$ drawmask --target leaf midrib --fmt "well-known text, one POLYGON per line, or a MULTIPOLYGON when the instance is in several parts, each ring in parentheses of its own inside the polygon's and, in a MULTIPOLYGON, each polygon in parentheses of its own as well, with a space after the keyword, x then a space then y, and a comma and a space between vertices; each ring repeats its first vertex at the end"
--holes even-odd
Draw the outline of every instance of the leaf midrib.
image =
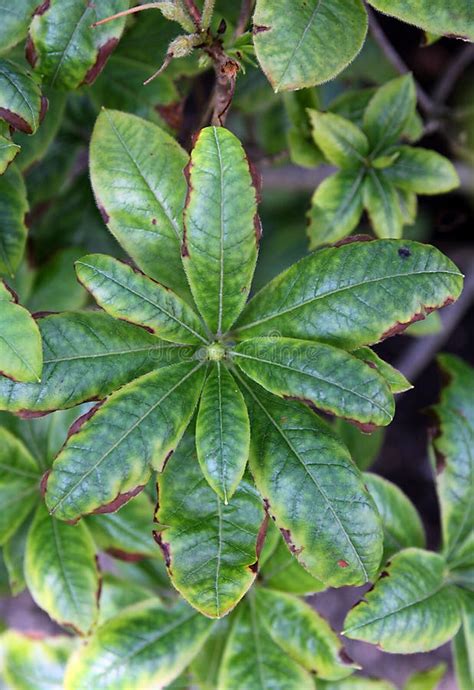
POLYGON ((300 38, 294 48, 290 56, 279 80, 275 87, 275 91, 279 90, 288 71, 295 57, 302 45, 305 39, 306 35, 314 21, 318 13, 323 0, 317 0, 317 4, 313 11, 305 28, 300 38))

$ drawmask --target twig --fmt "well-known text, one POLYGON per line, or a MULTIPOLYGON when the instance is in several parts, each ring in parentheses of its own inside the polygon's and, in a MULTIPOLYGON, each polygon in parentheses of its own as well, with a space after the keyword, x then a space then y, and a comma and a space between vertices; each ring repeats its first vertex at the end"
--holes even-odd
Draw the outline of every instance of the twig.
POLYGON ((242 0, 241 10, 238 18, 234 34, 234 38, 237 38, 243 34, 250 20, 251 15, 255 4, 255 0, 242 0))
POLYGON ((211 44, 203 49, 212 59, 214 66, 216 78, 216 82, 213 95, 213 106, 212 124, 218 126, 223 126, 224 124, 234 95, 239 65, 236 61, 226 55, 223 49, 222 42, 218 39, 211 44))
POLYGON ((470 63, 474 61, 474 44, 469 44, 462 49, 454 58, 441 76, 433 91, 433 99, 437 104, 444 103, 449 96, 454 86, 459 78, 470 63))
MULTIPOLYGON (((369 15, 369 25, 372 36, 381 49, 385 56, 395 69, 401 74, 405 74, 410 72, 410 70, 390 42, 381 27, 373 11, 369 8, 367 8, 369 15)), ((439 109, 438 104, 434 102, 419 84, 415 80, 415 85, 419 104, 426 113, 431 115, 439 109)))
POLYGON ((184 0, 185 5, 198 31, 201 29, 201 15, 200 11, 196 5, 194 0, 184 0))

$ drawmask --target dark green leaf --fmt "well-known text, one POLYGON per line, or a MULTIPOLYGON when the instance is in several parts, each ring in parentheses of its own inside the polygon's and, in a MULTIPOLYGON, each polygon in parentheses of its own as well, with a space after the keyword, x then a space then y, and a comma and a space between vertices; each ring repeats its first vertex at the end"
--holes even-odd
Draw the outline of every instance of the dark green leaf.
POLYGON ((21 152, 17 160, 18 166, 22 172, 27 170, 43 158, 56 135, 62 122, 66 100, 65 95, 60 93, 48 92, 48 108, 40 127, 34 137, 21 133, 16 134, 15 138, 15 142, 21 146, 21 152))
POLYGON ((365 470, 373 464, 379 454, 384 441, 385 428, 380 428, 369 434, 363 432, 353 424, 342 419, 335 419, 335 429, 339 437, 349 450, 352 459, 361 471, 365 470))
POLYGON ((79 309, 83 307, 87 299, 87 295, 78 283, 75 277, 73 264, 83 253, 80 249, 71 248, 61 250, 54 255, 47 263, 42 265, 35 273, 32 285, 27 301, 28 308, 33 312, 50 311, 61 311, 79 309))
POLYGON ((25 185, 22 177, 15 165, 11 165, 0 178, 0 215, 2 222, 0 229, 0 274, 13 276, 19 265, 25 248, 27 232, 25 217, 29 209, 28 204, 25 185))
POLYGON ((26 542, 30 526, 30 521, 26 520, 18 530, 5 544, 3 548, 3 555, 8 575, 10 588, 12 596, 17 596, 25 589, 26 585, 24 573, 24 565, 26 546, 26 542))
POLYGON ((27 134, 34 134, 40 125, 43 104, 39 82, 33 78, 20 66, 10 60, 0 59, 0 118, 4 120, 13 128, 27 134))
POLYGON ((435 152, 427 149, 402 146, 397 149, 398 156, 392 165, 386 169, 385 175, 394 185, 408 192, 413 192, 417 194, 438 194, 450 191, 459 186, 459 179, 455 168, 448 159, 435 152))
POLYGON ((41 336, 36 322, 28 311, 16 303, 14 296, 0 278, 0 371, 3 376, 7 376, 15 381, 28 382, 40 382, 43 363, 41 336))
POLYGON ((2 21, 0 27, 0 41, 1 51, 3 52, 16 45, 26 37, 29 24, 34 10, 38 5, 38 0, 17 0, 13 3, 8 2, 1 8, 2 14, 2 21))

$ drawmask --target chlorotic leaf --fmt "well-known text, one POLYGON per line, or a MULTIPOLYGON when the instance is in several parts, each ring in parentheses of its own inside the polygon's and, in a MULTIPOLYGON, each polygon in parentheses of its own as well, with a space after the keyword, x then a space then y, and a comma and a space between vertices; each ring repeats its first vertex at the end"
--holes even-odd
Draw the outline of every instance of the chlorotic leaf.
POLYGON ((189 191, 185 214, 185 233, 182 252, 184 265, 195 301, 211 331, 220 335, 227 331, 241 311, 248 296, 257 258, 257 250, 260 237, 260 227, 257 214, 256 192, 253 186, 248 160, 240 142, 230 131, 220 127, 209 127, 200 132, 191 155, 189 171, 189 191))
POLYGON ((235 334, 239 339, 271 334, 276 331, 283 336, 321 341, 350 350, 382 340, 401 331, 413 321, 419 320, 431 311, 457 299, 462 288, 463 276, 453 263, 435 248, 410 241, 381 240, 369 242, 357 242, 320 250, 306 257, 275 278, 250 301, 237 323, 235 334))
POLYGON ((425 537, 422 523, 418 513, 412 503, 395 484, 374 474, 366 473, 364 477, 368 489, 374 500, 381 517, 384 531, 384 547, 383 564, 393 555, 404 548, 425 546, 425 537))
POLYGON ((247 387, 249 405, 252 404, 251 420, 252 432, 250 466, 258 488, 265 500, 269 514, 274 518, 290 549, 305 568, 315 577, 329 586, 364 583, 376 574, 382 554, 382 527, 374 504, 363 484, 362 476, 352 462, 348 452, 329 427, 305 406, 295 402, 281 401, 259 389, 247 387))
POLYGON ((13 276, 19 265, 24 252, 27 234, 27 228, 25 222, 25 216, 29 209, 28 204, 25 185, 22 177, 15 165, 11 165, 0 178, 0 216, 2 220, 0 231, 0 275, 13 276))
POLYGON ((17 155, 20 151, 21 147, 6 136, 0 135, 0 176, 4 173, 8 166, 17 155))
POLYGON ((47 483, 46 502, 51 513, 62 520, 75 520, 81 516, 95 511, 112 512, 129 500, 148 482, 152 466, 157 469, 161 468, 169 455, 176 447, 190 420, 200 395, 204 376, 204 366, 194 360, 153 371, 131 382, 112 395, 100 409, 86 415, 86 425, 76 424, 70 433, 69 439, 56 459, 47 483))
POLYGON ((363 196, 363 204, 368 213, 374 232, 378 237, 385 238, 397 239, 401 238, 403 229, 404 219, 396 189, 390 181, 385 175, 383 171, 378 171, 371 169, 365 178, 362 192, 363 196))
POLYGON ((8 683, 8 689, 17 690, 62 690, 65 669, 68 658, 75 646, 75 641, 69 637, 57 635, 40 639, 11 630, 2 636, 1 643, 5 678, 8 683))
POLYGON ((263 588, 259 588, 255 595, 257 610, 265 627, 272 638, 286 653, 305 668, 313 673, 319 678, 330 680, 337 680, 350 675, 357 666, 346 660, 345 653, 337 635, 326 621, 310 605, 293 595, 263 588))
POLYGON ((16 532, 36 504, 39 498, 40 470, 35 460, 23 443, 5 428, 0 428, 0 503, 2 507, 0 514, 0 544, 4 545, 16 532))
POLYGON ((34 68, 44 79, 47 84, 57 89, 70 90, 93 82, 103 68, 108 57, 116 45, 122 33, 125 23, 123 18, 98 27, 90 26, 98 21, 128 8, 129 0, 103 0, 99 3, 91 3, 80 0, 49 0, 37 9, 30 26, 27 47, 27 57, 34 68))
POLYGON ((310 248, 314 249, 321 245, 337 241, 349 234, 357 227, 363 211, 362 194, 363 172, 341 171, 328 177, 318 186, 313 195, 310 209, 308 213, 309 224, 307 231, 310 241, 310 248))
POLYGON ((329 162, 342 168, 359 167, 365 164, 367 155, 369 151, 369 143, 364 132, 349 120, 331 112, 321 113, 315 110, 310 110, 309 114, 316 143, 323 152, 329 162))
POLYGON ((454 587, 445 582, 445 561, 440 555, 415 548, 409 548, 395 555, 382 573, 373 590, 367 593, 364 599, 351 610, 346 618, 344 634, 349 637, 378 645, 383 651, 403 654, 428 651, 437 648, 452 638, 458 630, 461 622, 458 597, 454 587))
POLYGON ((207 343, 200 320, 190 307, 180 298, 170 290, 159 284, 120 261, 105 255, 95 254, 86 256, 76 262, 76 272, 79 280, 104 310, 112 316, 142 326, 165 340, 185 344, 207 343))
POLYGON ((436 666, 426 670, 415 673, 409 677, 404 687, 404 690, 436 690, 446 673, 447 666, 444 662, 436 666))
POLYGON ((452 35, 474 41, 474 7, 463 0, 452 0, 449 4, 442 0, 369 0, 371 5, 382 12, 396 17, 408 23, 418 26, 431 33, 443 35, 452 35))
POLYGON ((96 122, 91 140, 90 157, 90 167, 91 181, 98 207, 111 232, 139 267, 148 275, 174 290, 183 298, 190 295, 181 260, 181 247, 183 235, 182 215, 186 194, 186 182, 183 171, 188 159, 187 154, 171 136, 152 123, 132 115, 112 110, 103 110, 96 122))
POLYGON ((68 664, 64 685, 65 690, 128 690, 132 688, 165 687, 184 670, 198 652, 210 632, 212 623, 182 602, 170 608, 165 608, 154 599, 127 609, 114 618, 110 619, 97 629, 86 645, 80 648, 68 664))
POLYGON ((0 279, 0 371, 2 375, 21 382, 39 382, 42 371, 43 359, 41 337, 37 323, 26 309, 16 303, 15 297, 0 279))
POLYGON ((6 121, 12 128, 28 134, 34 134, 39 126, 44 113, 43 108, 47 103, 42 98, 39 82, 30 75, 20 66, 10 60, 0 59, 0 118, 6 121))
POLYGON ((414 81, 411 74, 406 74, 388 82, 375 92, 368 104, 364 114, 363 126, 372 146, 371 157, 375 157, 384 151, 392 144, 398 140, 404 131, 416 108, 416 94, 414 81))
POLYGON ((247 375, 269 391, 281 397, 306 401, 329 413, 349 419, 363 426, 383 426, 389 424, 394 415, 394 400, 386 381, 369 365, 344 351, 325 344, 286 338, 271 337, 250 339, 242 342, 232 352, 232 359, 247 375))
POLYGON ((97 569, 95 545, 85 524, 81 523, 73 527, 50 516, 42 503, 37 511, 28 535, 25 558, 25 577, 28 588, 35 602, 60 624, 81 634, 89 633, 98 615, 99 574, 97 569))
POLYGON ((261 66, 276 91, 298 89, 325 82, 333 78, 353 60, 363 45, 367 29, 367 17, 362 3, 358 0, 311 0, 307 2, 300 0, 257 0, 253 21, 255 50, 261 66))
POLYGON ((38 323, 43 343, 43 370, 40 383, 16 383, 0 376, 0 409, 6 409, 24 416, 39 412, 47 413, 58 409, 71 407, 89 400, 101 399, 124 384, 152 370, 182 361, 191 356, 192 349, 161 341, 143 329, 113 319, 107 315, 99 312, 67 313, 47 316, 39 319, 38 323))
POLYGON ((250 426, 245 402, 238 386, 226 367, 219 360, 212 368, 206 381, 201 399, 196 425, 196 446, 198 459, 203 473, 209 484, 226 505, 234 493, 244 473, 249 454, 250 426))
MULTIPOLYGON (((474 402, 472 394, 474 383, 474 369, 456 357, 444 354, 439 356, 438 363, 447 383, 442 391, 440 402, 432 409, 437 422, 438 432, 432 440, 436 473, 436 483, 440 504, 444 554, 451 567, 464 564, 463 544, 472 540, 472 528, 474 521, 474 459, 472 451, 474 440, 474 402)), ((471 549, 471 565, 474 565, 474 554, 471 549)))
POLYGON ((202 476, 196 456, 194 438, 190 436, 184 439, 158 479, 159 506, 156 515, 158 526, 157 538, 164 554, 172 582, 189 603, 206 616, 218 618, 229 612, 243 596, 256 578, 258 555, 258 536, 264 517, 264 512, 260 497, 249 479, 242 480, 228 505, 224 504, 202 476))
POLYGON ((392 165, 385 170, 385 176, 393 184, 404 191, 427 195, 444 193, 452 190, 459 186, 459 177, 453 165, 448 159, 434 151, 406 146, 397 147, 398 156, 392 165))
POLYGON ((314 690, 314 684, 311 676, 304 668, 287 656, 283 654, 280 648, 271 638, 258 615, 254 599, 250 599, 239 607, 224 653, 219 674, 218 684, 219 690, 240 690, 245 687, 254 690, 266 690, 270 688, 274 690, 314 690))

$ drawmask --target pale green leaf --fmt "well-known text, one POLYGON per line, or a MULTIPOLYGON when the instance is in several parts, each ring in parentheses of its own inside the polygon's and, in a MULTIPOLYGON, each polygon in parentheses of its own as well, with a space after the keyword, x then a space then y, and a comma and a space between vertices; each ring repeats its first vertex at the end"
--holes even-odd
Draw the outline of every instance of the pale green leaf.
POLYGON ((21 147, 15 143, 9 138, 0 134, 0 176, 4 173, 11 161, 16 157, 19 152, 21 147))
POLYGON ((21 382, 39 382, 42 373, 43 357, 40 331, 36 322, 28 311, 16 303, 14 296, 0 278, 0 371, 2 375, 21 382))
POLYGON ((429 32, 442 35, 452 35, 469 40, 474 41, 474 7, 471 2, 464 0, 452 0, 448 3, 444 0, 368 0, 376 9, 409 23, 420 27, 429 32))
POLYGON ((258 612, 263 624, 274 641, 292 658, 319 678, 331 680, 341 679, 351 674, 356 666, 348 660, 344 662, 345 656, 344 651, 338 637, 327 622, 309 605, 296 596, 259 587, 256 592, 255 597, 258 612))
POLYGON ((325 82, 333 78, 353 60, 363 45, 367 29, 367 16, 360 0, 280 0, 257 0, 256 8, 253 19, 254 31, 254 41, 257 57, 263 70, 276 91, 297 89, 325 82))
POLYGON ((120 261, 112 257, 101 254, 91 254, 80 259, 75 265, 78 279, 104 310, 112 316, 144 327, 151 332, 168 341, 186 344, 207 343, 205 333, 198 317, 191 308, 183 300, 170 290, 120 261))
POLYGON ((36 513, 27 538, 25 558, 25 577, 28 588, 35 602, 60 624, 80 634, 88 634, 95 622, 98 614, 99 577, 97 566, 95 545, 87 528, 83 523, 72 526, 51 517, 42 503, 36 513))
POLYGON ((393 483, 375 474, 365 473, 364 478, 368 489, 374 500, 381 517, 384 531, 384 552, 382 565, 394 554, 407 547, 425 547, 425 536, 422 522, 416 509, 404 493, 393 483))
POLYGON ((133 115, 105 109, 97 120, 91 140, 90 159, 91 180, 97 204, 111 232, 135 262, 146 274, 173 289, 183 297, 189 296, 189 291, 181 260, 181 247, 183 236, 182 214, 186 195, 186 182, 183 171, 188 159, 187 154, 172 137, 155 125, 133 115))
POLYGON ((184 439, 158 479, 159 506, 156 515, 159 533, 159 542, 164 554, 173 584, 189 603, 206 616, 218 618, 229 612, 243 596, 255 579, 258 557, 257 539, 264 516, 261 500, 249 478, 242 480, 228 505, 224 504, 202 476, 197 460, 194 438, 189 436, 184 439))
POLYGON ((457 681, 459 686, 459 690, 471 690, 474 685, 474 593, 463 590, 461 602, 462 610, 462 626, 456 635, 453 640, 453 649, 454 665, 457 681))
POLYGON ((406 74, 389 81, 376 91, 372 97, 364 113, 363 126, 372 146, 372 157, 378 155, 399 139, 416 109, 416 94, 414 81, 411 74, 406 74))
POLYGON ((374 589, 366 594, 364 599, 351 610, 346 618, 344 634, 351 638, 375 644, 384 651, 394 653, 406 653, 424 652, 437 648, 452 638, 458 630, 461 622, 458 597, 454 587, 446 583, 446 563, 440 555, 414 548, 409 548, 395 555, 376 583, 374 589))
POLYGON ((185 236, 183 244, 183 261, 195 301, 202 315, 213 333, 221 334, 226 332, 240 313, 247 299, 256 263, 260 229, 257 213, 256 193, 245 152, 238 139, 229 131, 220 127, 210 127, 201 131, 193 149, 189 171, 189 193, 185 213, 185 236))
POLYGON ((27 228, 25 222, 25 216, 29 209, 23 177, 15 166, 11 165, 0 178, 0 216, 2 220, 0 230, 0 274, 13 276, 19 265, 24 252, 27 234, 27 228))
POLYGON ((308 401, 326 412, 349 419, 363 426, 385 426, 392 420, 394 412, 394 400, 387 383, 377 371, 364 362, 344 351, 325 344, 286 338, 271 337, 250 339, 242 342, 231 353, 234 361, 247 375, 269 391, 281 397, 308 401))
POLYGON ((247 409, 241 392, 232 376, 224 365, 218 361, 212 367, 204 387, 196 423, 196 443, 197 455, 201 469, 208 483, 223 501, 226 505, 234 493, 243 475, 248 460, 250 437, 250 428, 247 409))
POLYGON ((364 181, 363 190, 363 204, 368 213, 374 232, 378 237, 383 238, 397 239, 401 238, 404 222, 404 218, 397 193, 396 189, 387 177, 384 171, 377 171, 374 169, 370 169, 364 181))
POLYGON ((12 128, 28 134, 34 134, 40 125, 43 105, 39 82, 35 79, 19 65, 10 60, 0 59, 0 118, 6 121, 12 128))
POLYGON ((323 113, 311 109, 309 113, 314 139, 330 163, 343 168, 358 167, 365 164, 367 155, 369 151, 369 143, 363 131, 349 120, 331 112, 323 113))
POLYGON ((239 339, 278 332, 282 336, 315 340, 350 349, 374 343, 401 330, 415 318, 456 299, 460 293, 463 281, 461 273, 452 262, 433 247, 410 241, 381 240, 369 242, 356 242, 333 248, 322 249, 306 257, 275 278, 250 301, 239 320, 235 334, 239 339))
POLYGON ((308 213, 309 224, 307 231, 310 241, 310 248, 314 249, 321 245, 337 241, 349 234, 357 227, 363 211, 362 196, 363 170, 357 173, 341 171, 326 178, 316 189, 313 195, 310 209, 308 213))
POLYGON ((182 602, 167 610, 154 599, 127 609, 116 617, 105 622, 73 657, 68 665, 64 685, 64 690, 129 690, 133 688, 164 688, 181 673, 196 655, 211 630, 212 623, 182 602))
POLYGON ((190 357, 192 351, 188 348, 161 341, 143 329, 115 320, 101 312, 67 313, 47 316, 38 321, 43 343, 43 368, 41 383, 28 384, 14 382, 0 376, 0 408, 28 416, 28 412, 49 412, 57 409, 71 407, 88 400, 101 399, 124 384, 152 370, 185 360, 190 357))
POLYGON ((4 655, 4 674, 9 686, 9 690, 63 690, 63 681, 66 663, 75 645, 75 641, 71 637, 59 636, 47 637, 43 639, 35 639, 25 634, 10 630, 1 638, 0 649, 4 655))
POLYGON ((427 670, 418 672, 409 677, 404 687, 404 690, 436 690, 446 673, 447 666, 444 662, 427 670))
POLYGON ((327 424, 306 407, 296 402, 282 401, 260 389, 247 387, 249 402, 252 406, 251 418, 252 432, 250 466, 260 492, 266 501, 268 511, 280 529, 290 549, 309 572, 328 586, 341 586, 347 584, 361 584, 369 580, 377 571, 382 554, 382 527, 374 503, 363 484, 362 476, 351 460, 348 452, 327 424))
POLYGON ((418 200, 416 195, 414 192, 410 192, 400 189, 397 185, 396 189, 398 200, 403 219, 403 223, 409 225, 413 225, 416 221, 418 209, 418 200))
POLYGON ((153 371, 124 386, 107 399, 106 403, 92 415, 82 427, 78 424, 55 461, 47 485, 46 502, 51 513, 63 520, 72 520, 97 510, 113 512, 134 495, 149 479, 152 467, 161 469, 170 453, 174 451, 191 418, 197 404, 203 383, 205 369, 201 363, 190 361, 153 371))
POLYGON ((314 690, 314 684, 311 675, 301 666, 283 653, 279 646, 274 642, 266 630, 256 609, 255 603, 252 597, 239 607, 224 653, 219 675, 218 684, 219 690, 241 690, 245 688, 256 690, 314 690))
POLYGON ((448 192, 459 186, 459 177, 452 163, 445 157, 434 151, 418 147, 400 146, 397 150, 398 156, 392 165, 385 170, 386 177, 396 186, 408 192, 412 192, 417 194, 432 195, 448 192))
POLYGON ((35 70, 42 76, 47 84, 58 89, 69 90, 74 89, 83 84, 91 84, 103 68, 107 58, 120 38, 126 21, 122 18, 95 28, 91 24, 128 8, 129 0, 103 0, 99 3, 92 3, 81 0, 49 0, 41 12, 35 15, 30 26, 27 56, 35 70))
POLYGON ((443 323, 438 312, 433 312, 424 319, 414 323, 407 328, 406 334, 415 337, 420 337, 439 334, 443 329, 443 323))

